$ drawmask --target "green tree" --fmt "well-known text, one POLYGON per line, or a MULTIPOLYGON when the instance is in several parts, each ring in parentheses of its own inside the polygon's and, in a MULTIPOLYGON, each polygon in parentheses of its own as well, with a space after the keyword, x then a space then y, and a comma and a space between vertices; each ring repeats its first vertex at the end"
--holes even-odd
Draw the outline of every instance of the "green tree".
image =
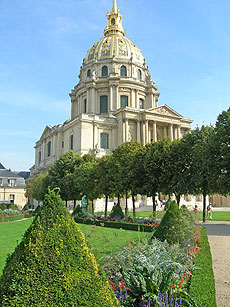
POLYGON ((34 306, 38 307, 65 306, 100 306, 108 307, 119 306, 118 300, 116 299, 105 275, 97 263, 94 256, 90 251, 86 244, 84 236, 75 222, 70 216, 61 199, 53 190, 46 196, 42 206, 34 221, 23 237, 22 241, 16 248, 13 254, 7 259, 7 263, 0 281, 0 304, 2 307, 13 306, 22 306, 27 307, 34 306))
POLYGON ((44 197, 47 192, 46 179, 48 175, 48 173, 41 173, 43 174, 39 174, 30 179, 26 187, 26 191, 25 195, 27 198, 31 198, 35 199, 39 201, 43 201, 44 199, 44 197))
POLYGON ((164 139, 157 142, 146 144, 146 152, 143 166, 145 171, 144 176, 144 181, 143 183, 146 196, 152 197, 153 207, 153 216, 157 215, 156 214, 156 193, 163 191, 163 185, 161 180, 162 176, 162 173, 165 173, 166 163, 166 156, 169 150, 170 142, 168 139, 164 139))
POLYGON ((218 116, 215 128, 215 131, 213 139, 212 156, 213 164, 215 164, 217 168, 213 170, 213 172, 217 181, 217 191, 215 192, 226 195, 230 193, 230 135, 230 108, 226 111, 224 111, 218 116))
POLYGON ((114 165, 113 160, 114 162, 112 155, 108 155, 99 159, 97 166, 97 172, 98 182, 97 187, 100 192, 105 196, 105 217, 107 217, 108 207, 108 201, 109 197, 113 197, 114 196, 116 191, 116 187, 114 177, 114 170, 113 172, 114 165))
POLYGON ((132 162, 135 155, 142 146, 140 143, 135 142, 131 141, 133 142, 126 142, 122 144, 113 151, 114 167, 115 173, 114 171, 114 176, 118 193, 118 194, 122 195, 122 194, 126 196, 126 202, 125 215, 128 216, 128 194, 131 189, 132 185, 131 178, 132 178, 131 174, 132 170, 132 162))

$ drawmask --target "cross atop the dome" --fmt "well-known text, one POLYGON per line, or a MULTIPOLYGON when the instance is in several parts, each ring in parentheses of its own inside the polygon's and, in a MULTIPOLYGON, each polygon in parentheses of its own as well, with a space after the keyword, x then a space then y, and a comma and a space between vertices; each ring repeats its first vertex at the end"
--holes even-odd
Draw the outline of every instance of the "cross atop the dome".
POLYGON ((125 35, 125 31, 123 27, 122 26, 122 16, 120 13, 118 8, 117 7, 117 1, 115 0, 113 0, 113 6, 111 11, 110 13, 108 9, 107 18, 107 25, 104 31, 104 35, 107 36, 116 35, 120 35, 124 36, 125 35))

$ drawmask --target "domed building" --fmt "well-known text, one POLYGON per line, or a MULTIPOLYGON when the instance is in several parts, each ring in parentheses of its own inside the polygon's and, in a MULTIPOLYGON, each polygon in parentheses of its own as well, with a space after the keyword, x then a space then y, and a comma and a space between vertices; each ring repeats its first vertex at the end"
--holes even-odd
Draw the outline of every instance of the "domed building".
POLYGON ((88 51, 80 69, 79 81, 70 94, 71 102, 71 119, 60 125, 46 127, 35 147, 36 151, 35 164, 31 170, 33 174, 39 173, 48 169, 53 165, 60 155, 72 149, 82 155, 88 153, 101 157, 106 154, 110 154, 112 150, 124 142, 133 140, 144 144, 155 141, 168 136, 171 140, 179 138, 190 129, 191 120, 182 116, 166 105, 158 106, 159 92, 155 84, 151 79, 146 61, 140 49, 125 36, 125 31, 122 25, 122 16, 117 6, 116 0, 113 0, 112 10, 107 12, 107 25, 104 31, 104 37, 95 43, 88 51))

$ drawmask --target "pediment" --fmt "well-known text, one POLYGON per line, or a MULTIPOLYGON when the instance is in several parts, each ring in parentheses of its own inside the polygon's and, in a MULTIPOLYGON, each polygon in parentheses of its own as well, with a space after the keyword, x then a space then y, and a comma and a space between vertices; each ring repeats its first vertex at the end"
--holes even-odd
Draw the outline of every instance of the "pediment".
POLYGON ((160 106, 155 108, 149 109, 150 112, 154 114, 158 114, 166 116, 179 118, 183 118, 184 117, 177 112, 168 106, 164 104, 165 105, 160 106))
POLYGON ((52 128, 51 126, 47 125, 44 130, 42 134, 40 139, 42 139, 46 136, 51 132, 52 128))

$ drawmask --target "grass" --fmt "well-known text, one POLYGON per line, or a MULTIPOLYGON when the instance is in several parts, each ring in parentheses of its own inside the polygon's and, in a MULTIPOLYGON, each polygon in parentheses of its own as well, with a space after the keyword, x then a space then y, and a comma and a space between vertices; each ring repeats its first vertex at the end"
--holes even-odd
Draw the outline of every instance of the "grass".
POLYGON ((20 242, 25 231, 31 224, 32 223, 32 219, 30 217, 29 219, 21 221, 14 222, 0 223, 0 273, 1 276, 4 267, 7 256, 7 255, 12 253, 19 242, 20 242))
POLYGON ((196 266, 201 269, 195 270, 192 276, 191 283, 189 289, 189 293, 200 306, 205 307, 216 307, 216 297, 215 284, 214 275, 212 267, 212 259, 208 240, 206 230, 205 228, 201 228, 201 239, 199 243, 200 251, 199 255, 197 257, 196 262, 196 266))
MULTIPOLYGON (((119 250, 121 246, 125 246, 132 241, 138 240, 143 237, 150 236, 146 233, 141 233, 134 231, 129 231, 117 229, 113 229, 94 226, 78 224, 80 228, 84 233, 88 243, 99 262, 103 256, 108 255, 114 252, 119 250)), ((29 218, 29 219, 21 221, 16 222, 0 223, 0 234, 1 232, 0 241, 0 277, 6 262, 7 255, 12 253, 17 245, 21 240, 24 233, 31 224, 33 219, 29 218)))
MULTIPOLYGON (((230 211, 216 211, 215 213, 215 208, 212 213, 212 220, 215 221, 230 221, 230 211)), ((152 211, 137 211, 136 214, 137 217, 152 217, 152 211)), ((165 211, 157 211, 157 212, 156 218, 161 220, 165 213, 165 211)), ((202 221, 202 211, 199 211, 199 220, 202 221)), ((129 216, 133 217, 133 214, 130 210, 129 215, 129 216)), ((101 212, 99 212, 95 214, 102 215, 105 213, 101 212)), ((210 220, 210 218, 205 218, 208 220, 210 220)))
POLYGON ((117 229, 106 228, 88 225, 78 224, 83 233, 84 233, 88 243, 92 250, 96 258, 101 262, 101 257, 108 255, 117 251, 123 246, 129 245, 129 242, 136 241, 144 237, 148 237, 151 235, 146 233, 134 231, 130 231, 117 229))

